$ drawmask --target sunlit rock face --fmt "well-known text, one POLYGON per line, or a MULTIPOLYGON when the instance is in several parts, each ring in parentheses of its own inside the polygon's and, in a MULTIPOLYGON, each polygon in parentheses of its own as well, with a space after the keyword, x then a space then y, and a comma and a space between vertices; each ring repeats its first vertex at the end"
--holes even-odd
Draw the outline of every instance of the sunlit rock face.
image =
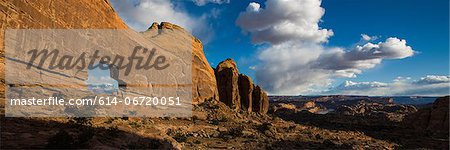
POLYGON ((143 36, 148 39, 155 41, 159 45, 161 45, 167 48, 174 48, 179 47, 180 41, 191 41, 192 45, 192 80, 193 86, 192 88, 193 104, 198 104, 203 102, 209 99, 218 99, 218 93, 217 89, 216 78, 213 70, 206 58, 203 51, 203 46, 200 40, 192 36, 188 37, 181 36, 179 35, 190 34, 180 26, 166 22, 159 23, 161 24, 155 23, 152 24, 147 31, 143 32, 143 36))
MULTIPOLYGON (((0 16, 3 21, 0 27, 3 31, 7 28, 18 29, 75 29, 128 29, 127 25, 120 19, 108 1, 100 1, 96 4, 91 1, 80 0, 82 1, 74 1, 70 3, 55 1, 9 1, 2 3, 3 7, 0 8, 4 15, 0 16)), ((207 99, 217 99, 217 85, 216 87, 214 72, 205 57, 203 51, 203 46, 201 42, 179 26, 167 23, 156 24, 148 29, 150 30, 141 34, 148 39, 153 40, 156 44, 169 49, 173 47, 179 47, 179 43, 184 43, 189 42, 192 50, 192 75, 192 104, 200 103, 207 99), (152 32, 151 29, 162 30, 170 30, 170 32, 152 32), (179 36, 181 35, 190 35, 188 36, 179 36)), ((1 60, 0 68, 4 71, 4 59, 1 60)), ((4 32, 0 32, 0 40, 4 41, 4 32)), ((3 42, 0 45, 1 52, 4 53, 3 42)), ((139 80, 145 80, 145 79, 139 76, 139 80)), ((4 79, 4 74, 0 77, 4 79)), ((2 83, 4 86, 4 80, 2 83)))

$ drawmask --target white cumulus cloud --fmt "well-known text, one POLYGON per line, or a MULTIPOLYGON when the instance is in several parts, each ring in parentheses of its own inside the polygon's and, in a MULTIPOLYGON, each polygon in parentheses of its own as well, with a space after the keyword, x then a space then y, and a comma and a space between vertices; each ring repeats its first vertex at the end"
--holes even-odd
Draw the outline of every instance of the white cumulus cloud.
POLYGON ((316 44, 307 45, 303 44, 297 44, 289 42, 272 46, 259 52, 258 58, 261 62, 256 69, 256 79, 265 89, 273 93, 282 94, 291 94, 308 93, 316 91, 320 91, 321 88, 325 88, 330 85, 334 78, 353 78, 362 73, 364 70, 373 68, 386 59, 398 59, 412 56, 414 52, 404 41, 396 38, 390 38, 383 42, 376 44, 368 43, 362 46, 357 46, 352 49, 348 49, 333 47, 326 47, 316 44), (392 41, 400 43, 400 45, 392 44, 392 41))
POLYGON ((409 46, 407 46, 406 41, 396 38, 389 38, 384 42, 380 42, 376 44, 368 43, 362 46, 357 45, 356 47, 350 50, 346 50, 341 48, 336 48, 332 50, 329 50, 321 54, 319 58, 315 61, 314 68, 332 70, 336 73, 338 77, 356 77, 356 74, 362 73, 362 69, 369 69, 374 67, 379 64, 385 59, 400 59, 412 56, 414 54, 414 50, 409 46))
POLYGON ((307 42, 326 42, 328 38, 334 34, 331 30, 321 29, 318 24, 324 13, 324 9, 320 5, 322 0, 267 0, 265 4, 266 8, 261 8, 259 3, 253 2, 249 4, 245 12, 241 12, 235 23, 246 31, 250 32, 252 35, 252 39, 254 43, 262 43, 267 42, 273 44, 277 44, 288 41, 294 40, 298 42, 300 41, 307 42))
POLYGON ((378 36, 370 36, 366 34, 361 34, 362 38, 356 45, 350 48, 334 47, 324 46, 323 43, 328 41, 328 38, 333 35, 333 31, 328 29, 322 29, 319 24, 325 11, 321 6, 321 0, 267 0, 263 8, 259 3, 253 2, 249 4, 246 10, 240 14, 236 21, 236 24, 251 35, 252 39, 255 44, 264 43, 269 43, 268 47, 261 50, 257 55, 259 62, 256 66, 256 79, 260 85, 269 92, 275 94, 303 94, 314 93, 330 86, 332 81, 336 78, 353 78, 367 69, 373 68, 387 59, 401 59, 413 56, 415 52, 412 47, 408 46, 406 40, 394 37, 388 38, 384 41, 376 43, 371 43, 371 41, 377 40, 378 36))

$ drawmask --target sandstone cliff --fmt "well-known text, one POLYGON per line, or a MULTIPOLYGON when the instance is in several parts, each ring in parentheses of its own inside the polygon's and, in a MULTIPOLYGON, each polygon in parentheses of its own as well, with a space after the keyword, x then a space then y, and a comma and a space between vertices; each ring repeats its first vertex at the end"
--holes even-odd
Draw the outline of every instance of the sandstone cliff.
POLYGON ((178 34, 190 34, 180 26, 166 22, 162 22, 161 24, 155 23, 152 24, 147 31, 143 32, 143 36, 156 42, 156 44, 169 49, 174 48, 181 45, 176 44, 188 40, 192 41, 192 80, 193 86, 192 88, 193 104, 198 104, 210 99, 218 100, 218 94, 215 73, 214 75, 214 70, 210 67, 209 63, 206 58, 203 51, 203 46, 200 40, 193 36, 189 39, 184 39, 184 37, 178 34), (162 31, 168 31, 166 32, 160 32, 162 31))
MULTIPOLYGON (((93 1, 89 0, 70 1, 70 3, 63 1, 52 1, 48 0, 36 1, 28 1, 16 0, 10 1, 6 0, 2 0, 0 4, 0 10, 2 14, 0 17, 2 21, 0 25, 0 42, 4 40, 4 32, 7 28, 14 29, 129 29, 115 12, 108 1, 102 0, 93 1)), ((150 37, 153 39, 171 38, 171 42, 176 43, 176 40, 187 40, 192 41, 193 64, 192 69, 192 90, 193 104, 197 104, 202 102, 207 99, 217 99, 217 88, 214 72, 205 57, 203 51, 203 45, 199 40, 192 36, 191 39, 184 39, 174 36, 178 32, 189 34, 182 27, 168 23, 161 23, 161 25, 155 24, 149 28, 149 31, 156 28, 173 30, 175 32, 164 32, 155 37, 150 37)), ((0 62, 0 69, 3 71, 0 78, 2 82, 1 92, 4 92, 4 61, 3 57, 4 51, 4 43, 0 43, 0 52, 3 56, 0 62)), ((171 44, 161 40, 155 44, 170 48, 171 44)), ((144 36, 150 34, 147 32, 143 32, 144 36)))
POLYGON ((98 0, 94 3, 90 0, 84 0, 72 1, 68 3, 65 1, 57 1, 47 0, 33 1, 11 0, 1 0, 0 3, 0 27, 0 52, 1 56, 0 61, 0 68, 1 72, 0 77, 1 83, 0 90, 2 99, 0 101, 0 106, 4 104, 4 98, 5 83, 4 64, 4 34, 6 29, 50 29, 54 28, 59 29, 85 29, 89 28, 100 29, 126 29, 128 28, 118 16, 113 9, 108 1, 98 0))

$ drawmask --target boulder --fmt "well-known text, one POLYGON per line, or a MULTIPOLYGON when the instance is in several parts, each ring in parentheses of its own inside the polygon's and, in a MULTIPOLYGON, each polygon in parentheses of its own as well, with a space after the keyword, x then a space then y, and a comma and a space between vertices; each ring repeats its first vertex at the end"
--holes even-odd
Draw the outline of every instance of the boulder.
POLYGON ((252 112, 252 98, 253 86, 253 82, 251 78, 243 74, 240 74, 238 80, 239 92, 241 100, 241 105, 242 109, 248 111, 248 112, 252 112))
POLYGON ((253 98, 252 99, 252 109, 254 112, 258 112, 264 114, 268 112, 269 106, 269 99, 267 94, 260 86, 256 86, 252 93, 253 98))
POLYGON ((224 103, 232 109, 236 111, 240 109, 240 100, 238 84, 239 73, 235 62, 231 59, 226 59, 218 64, 215 72, 217 83, 220 101, 224 103))

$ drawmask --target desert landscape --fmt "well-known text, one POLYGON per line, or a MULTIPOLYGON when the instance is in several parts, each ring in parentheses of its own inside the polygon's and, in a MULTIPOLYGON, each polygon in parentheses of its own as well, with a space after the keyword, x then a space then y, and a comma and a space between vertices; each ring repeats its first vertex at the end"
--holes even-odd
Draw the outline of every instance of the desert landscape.
MULTIPOLYGON (((260 85, 256 84, 251 77, 240 72, 234 59, 226 59, 216 65, 211 65, 204 52, 202 42, 183 27, 169 22, 154 22, 145 32, 138 32, 142 37, 161 47, 168 48, 181 46, 173 43, 191 42, 192 56, 192 117, 134 117, 130 116, 116 117, 5 117, 7 101, 5 96, 8 88, 27 86, 9 84, 5 79, 5 48, 3 41, 0 45, 1 94, 0 105, 0 149, 7 149, 449 149, 449 96, 429 97, 414 97, 338 95, 301 96, 281 96, 271 95, 260 85), (179 34, 189 34, 189 37, 180 37, 179 34)), ((1 17, 0 32, 0 42, 5 40, 5 29, 131 29, 119 16, 108 0, 76 0, 61 1, 43 0, 38 1, 16 0, 0 0, 1 17)), ((69 96, 69 92, 38 84, 36 91, 50 95, 69 96)), ((128 88, 124 93, 129 92, 133 88, 128 88)))

